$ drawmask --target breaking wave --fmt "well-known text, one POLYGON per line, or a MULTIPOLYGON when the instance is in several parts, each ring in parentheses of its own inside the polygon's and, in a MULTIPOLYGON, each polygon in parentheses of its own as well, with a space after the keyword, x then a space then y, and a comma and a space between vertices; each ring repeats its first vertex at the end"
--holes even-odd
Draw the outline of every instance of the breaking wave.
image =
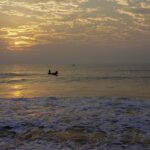
POLYGON ((44 149, 48 150, 51 149, 56 150, 63 149, 74 150, 79 149, 83 150, 88 149, 110 149, 114 150, 117 149, 121 150, 126 149, 148 149, 150 144, 150 101, 148 100, 133 99, 126 97, 117 97, 119 98, 111 97, 79 97, 75 98, 71 97, 62 98, 56 97, 41 97, 39 98, 34 98, 26 99, 28 98, 12 99, 0 99, 0 145, 2 150, 8 149, 23 150, 29 149, 27 150, 35 149, 39 150, 44 149))

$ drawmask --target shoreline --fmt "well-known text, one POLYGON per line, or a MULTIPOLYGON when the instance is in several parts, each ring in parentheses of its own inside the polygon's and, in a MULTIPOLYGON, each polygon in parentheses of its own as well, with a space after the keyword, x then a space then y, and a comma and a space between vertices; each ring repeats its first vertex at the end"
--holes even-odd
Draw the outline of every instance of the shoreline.
POLYGON ((95 98, 102 99, 106 100, 104 99, 115 100, 135 100, 139 101, 142 100, 146 101, 150 101, 150 97, 148 96, 143 96, 145 97, 141 96, 96 96, 98 95, 94 96, 78 96, 72 95, 74 96, 41 96, 25 97, 0 97, 0 101, 3 100, 38 100, 53 99, 60 99, 64 100, 65 99, 70 99, 68 98, 73 99, 91 99, 95 98))

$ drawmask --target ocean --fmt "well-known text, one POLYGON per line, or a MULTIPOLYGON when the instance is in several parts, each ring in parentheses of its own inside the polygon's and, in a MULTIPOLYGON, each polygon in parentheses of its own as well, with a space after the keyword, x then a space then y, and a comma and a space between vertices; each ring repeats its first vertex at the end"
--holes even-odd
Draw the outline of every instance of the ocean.
POLYGON ((141 97, 146 98, 150 98, 150 65, 90 65, 33 65, 0 65, 0 98, 18 98, 23 97, 27 98, 36 97, 43 97, 54 96, 58 97, 77 96, 92 96, 90 97, 97 96, 115 96, 134 97, 136 98, 141 97), (57 69, 59 73, 57 77, 47 74, 49 69, 54 73, 57 69))
POLYGON ((0 68, 0 150, 82 150, 148 150, 150 146, 150 65, 78 65, 54 65, 1 65, 0 68), (58 76, 47 75, 50 68, 52 72, 58 71, 58 76))

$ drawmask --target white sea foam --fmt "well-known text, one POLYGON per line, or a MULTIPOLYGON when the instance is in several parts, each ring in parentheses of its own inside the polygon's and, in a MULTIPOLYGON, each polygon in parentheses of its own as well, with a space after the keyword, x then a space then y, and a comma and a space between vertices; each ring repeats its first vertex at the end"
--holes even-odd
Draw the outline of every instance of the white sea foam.
MULTIPOLYGON (((133 99, 129 98, 101 97, 95 97, 91 98, 85 97, 80 98, 80 97, 75 98, 71 97, 64 98, 50 97, 42 97, 40 98, 34 98, 28 99, 24 98, 20 99, 0 99, 0 142, 1 150, 11 149, 24 150, 36 149, 40 150, 45 149, 49 150, 50 149, 54 150, 61 149, 67 150, 76 149, 100 149, 104 150, 111 149, 129 149, 133 150, 142 149, 147 149, 150 145, 150 101, 148 100, 133 99), (98 134, 104 136, 102 140, 97 140, 91 141, 93 139, 86 137, 94 137, 98 134), (72 138, 72 130, 79 135, 79 141, 76 141, 76 139, 72 138), (47 134, 51 132, 57 134, 56 137, 49 138, 47 134), (36 128, 36 136, 42 136, 37 138, 33 138, 35 135, 31 136, 36 128), (21 136, 22 138, 17 144, 16 139, 21 136), (71 135, 68 137, 66 137, 66 133, 71 135), (85 137, 84 142, 81 138, 85 137), (64 134, 62 137, 62 133, 64 134)), ((54 134, 50 135, 54 136, 54 134)))

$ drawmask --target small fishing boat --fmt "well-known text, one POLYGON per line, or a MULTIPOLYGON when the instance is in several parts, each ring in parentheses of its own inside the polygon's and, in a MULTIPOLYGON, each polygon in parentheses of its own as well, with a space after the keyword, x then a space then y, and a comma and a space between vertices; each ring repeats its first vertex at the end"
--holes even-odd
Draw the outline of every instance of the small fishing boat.
POLYGON ((48 75, 51 75, 58 76, 58 71, 54 72, 51 72, 51 70, 49 68, 48 75))

